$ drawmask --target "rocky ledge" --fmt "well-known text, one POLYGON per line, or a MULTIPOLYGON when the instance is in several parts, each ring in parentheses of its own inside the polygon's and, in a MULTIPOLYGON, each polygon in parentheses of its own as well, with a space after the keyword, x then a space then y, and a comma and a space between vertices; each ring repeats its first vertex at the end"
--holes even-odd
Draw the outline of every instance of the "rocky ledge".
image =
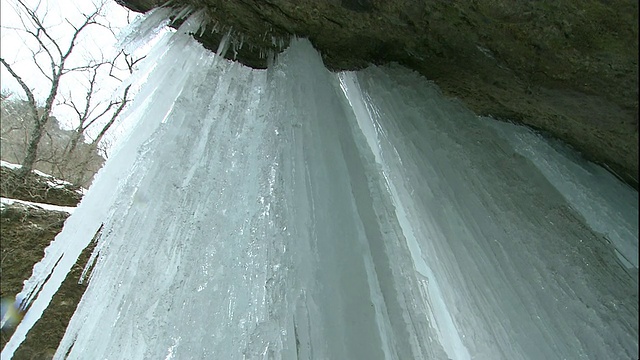
MULTIPOLYGON (((307 37, 322 54, 326 65, 332 70, 357 69, 372 64, 397 62, 436 82, 447 95, 461 99, 477 114, 519 122, 543 131, 566 142, 583 153, 586 158, 604 165, 637 189, 638 183, 638 2, 626 0, 547 0, 525 1, 501 0, 239 0, 173 0, 171 6, 191 5, 195 9, 204 9, 209 21, 223 29, 232 28, 238 39, 244 39, 242 48, 226 54, 251 67, 265 68, 267 48, 277 52, 284 48, 291 34, 307 37)), ((130 9, 142 12, 163 4, 166 0, 117 0, 130 9)), ((196 37, 204 46, 216 51, 223 32, 207 33, 196 37)))

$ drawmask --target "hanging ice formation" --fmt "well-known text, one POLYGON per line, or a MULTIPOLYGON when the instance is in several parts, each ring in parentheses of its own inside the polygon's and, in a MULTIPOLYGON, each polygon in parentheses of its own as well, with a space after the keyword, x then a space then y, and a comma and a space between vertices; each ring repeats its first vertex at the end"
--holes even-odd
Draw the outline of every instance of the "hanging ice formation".
MULTIPOLYGON (((435 86, 412 72, 396 67, 372 67, 362 71, 330 74, 309 42, 296 39, 268 70, 253 70, 214 56, 185 34, 199 29, 193 17, 178 31, 163 38, 147 58, 148 75, 124 121, 136 125, 109 160, 28 281, 21 296, 32 306, 1 354, 8 360, 47 305, 82 249, 99 234, 89 286, 57 351, 56 358, 85 359, 472 359, 627 359, 638 358, 637 193, 595 167, 575 159, 528 130, 475 116, 455 101, 444 99, 435 86)), ((153 33, 166 14, 155 13, 136 31, 153 33)))

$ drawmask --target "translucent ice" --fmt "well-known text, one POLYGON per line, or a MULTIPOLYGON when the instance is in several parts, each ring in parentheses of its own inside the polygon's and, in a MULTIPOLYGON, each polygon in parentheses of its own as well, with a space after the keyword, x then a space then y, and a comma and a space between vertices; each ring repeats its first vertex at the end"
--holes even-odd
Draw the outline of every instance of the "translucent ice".
MULTIPOLYGON (((288 359, 489 359, 638 358, 638 268, 621 266, 614 245, 603 240, 603 234, 631 234, 634 223, 602 219, 597 225, 576 199, 588 195, 592 204, 629 220, 638 203, 617 203, 594 182, 574 180, 581 175, 564 171, 560 177, 550 166, 574 167, 569 157, 557 157, 528 138, 520 137, 521 128, 500 127, 467 111, 461 104, 444 98, 435 86, 411 71, 397 67, 373 67, 357 72, 330 74, 308 41, 296 39, 268 70, 253 70, 211 54, 179 30, 156 44, 152 65, 127 117, 135 125, 111 158, 38 267, 23 292, 36 300, 1 355, 9 358, 48 303, 76 256, 100 230, 89 284, 56 354, 56 358, 83 359, 283 358, 288 359), (581 183, 578 193, 562 185, 581 183)), ((626 235, 620 243, 637 247, 637 239, 626 235)))

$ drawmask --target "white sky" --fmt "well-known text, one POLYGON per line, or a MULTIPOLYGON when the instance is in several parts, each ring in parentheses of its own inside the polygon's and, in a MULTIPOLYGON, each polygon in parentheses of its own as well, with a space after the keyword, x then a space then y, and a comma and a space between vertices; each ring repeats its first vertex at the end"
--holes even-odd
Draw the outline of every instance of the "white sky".
MULTIPOLYGON (((38 101, 43 102, 50 88, 50 84, 34 65, 30 48, 34 48, 35 41, 27 34, 14 29, 23 27, 15 11, 15 2, 11 0, 0 0, 1 29, 0 34, 0 53, 32 90, 38 101)), ((81 24, 84 19, 81 13, 90 13, 101 0, 41 0, 38 14, 45 14, 44 25, 50 29, 49 33, 67 48, 73 30, 66 20, 76 25, 81 24)), ((85 29, 69 61, 69 66, 86 65, 87 59, 112 58, 119 52, 115 47, 117 40, 111 32, 101 26, 93 25, 85 29)), ((59 95, 71 94, 76 102, 82 102, 85 96, 87 79, 87 73, 71 73, 62 77, 59 95)), ((104 0, 105 4, 103 14, 116 33, 127 25, 127 18, 129 11, 112 0, 104 0)), ((0 85, 3 90, 9 90, 22 98, 26 98, 22 89, 4 67, 0 65, 0 85)), ((106 102, 114 95, 114 90, 120 83, 116 80, 105 75, 99 82, 99 91, 97 95, 106 102)), ((54 106, 54 114, 65 128, 73 127, 74 113, 68 106, 54 106)), ((38 1, 24 0, 35 7, 38 1)), ((42 55, 41 62, 45 66, 48 62, 42 55)), ((130 19, 135 18, 136 14, 131 12, 130 19)), ((129 73, 119 73, 121 78, 129 73)), ((62 100, 62 95, 57 100, 62 100)))

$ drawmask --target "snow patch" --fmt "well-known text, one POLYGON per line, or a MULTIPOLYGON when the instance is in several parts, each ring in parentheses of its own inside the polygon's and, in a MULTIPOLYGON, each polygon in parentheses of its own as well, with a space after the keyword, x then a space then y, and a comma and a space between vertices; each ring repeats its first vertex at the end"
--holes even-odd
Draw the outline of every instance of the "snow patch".
POLYGON ((50 211, 56 211, 65 212, 70 214, 75 211, 76 207, 58 206, 49 204, 39 203, 21 200, 15 199, 6 198, 2 197, 0 201, 2 205, 12 205, 16 203, 32 207, 50 211))

